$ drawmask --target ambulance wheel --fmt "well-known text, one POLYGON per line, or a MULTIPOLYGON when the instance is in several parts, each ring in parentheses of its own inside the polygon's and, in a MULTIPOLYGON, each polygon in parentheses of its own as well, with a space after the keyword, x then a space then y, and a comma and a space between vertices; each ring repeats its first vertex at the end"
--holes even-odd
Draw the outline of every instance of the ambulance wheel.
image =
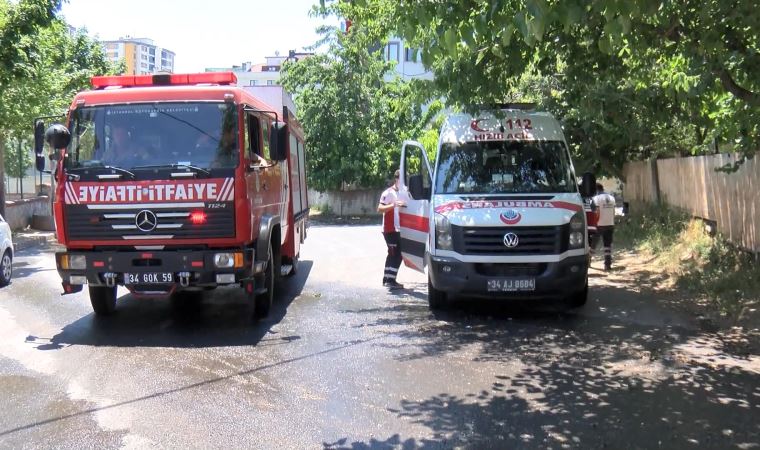
POLYGON ((275 278, 274 265, 274 261, 271 244, 270 242, 268 250, 268 257, 265 271, 264 272, 262 286, 266 288, 266 292, 256 295, 254 299, 254 317, 257 319, 265 318, 268 316, 272 306, 274 294, 274 282, 275 278))
POLYGON ((588 298, 588 281, 583 290, 574 294, 567 299, 567 304, 572 308, 576 308, 584 306, 587 302, 588 298))
POLYGON ((436 289, 431 282, 430 278, 428 278, 428 298, 429 308, 432 310, 438 310, 445 309, 448 305, 448 300, 447 293, 443 291, 436 289))
POLYGON ((98 286, 89 286, 89 294, 92 307, 97 316, 107 316, 114 313, 116 306, 116 299, 117 289, 116 287, 98 286))

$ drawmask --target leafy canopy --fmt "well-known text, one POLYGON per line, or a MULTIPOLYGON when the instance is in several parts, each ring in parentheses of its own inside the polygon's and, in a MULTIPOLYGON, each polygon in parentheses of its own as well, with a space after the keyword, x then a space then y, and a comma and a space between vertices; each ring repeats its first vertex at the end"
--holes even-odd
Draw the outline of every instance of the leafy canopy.
MULTIPOLYGON (((357 26, 345 33, 334 27, 324 27, 319 30, 323 37, 319 45, 327 45, 327 52, 284 64, 281 84, 295 95, 299 116, 306 134, 308 173, 311 187, 321 191, 343 189, 349 186, 372 187, 381 186, 398 166, 401 141, 416 137, 432 115, 439 110, 435 105, 424 111, 419 104, 415 88, 409 83, 396 79, 385 80, 392 66, 383 60, 379 44, 387 35, 387 24, 375 22, 372 27, 357 26)), ((339 13, 341 5, 334 4, 314 11, 323 15, 339 13)))
POLYGON ((356 23, 395 23, 395 31, 412 45, 421 46, 423 62, 436 73, 428 95, 443 95, 452 103, 464 106, 513 100, 535 100, 558 115, 567 125, 579 156, 593 164, 606 166, 607 171, 618 171, 626 160, 668 154, 689 154, 714 150, 713 142, 751 153, 760 136, 760 21, 760 10, 754 1, 690 0, 479 0, 457 1, 423 0, 351 0, 346 13, 356 23))

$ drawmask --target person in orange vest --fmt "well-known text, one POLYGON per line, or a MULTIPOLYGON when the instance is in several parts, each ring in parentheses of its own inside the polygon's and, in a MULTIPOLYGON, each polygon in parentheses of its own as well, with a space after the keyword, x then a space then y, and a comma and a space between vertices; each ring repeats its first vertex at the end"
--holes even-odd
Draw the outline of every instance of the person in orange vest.
POLYGON ((403 285, 396 281, 397 276, 402 260, 400 248, 400 234, 398 208, 406 205, 405 201, 400 198, 399 193, 399 179, 400 173, 397 169, 394 175, 394 183, 382 193, 378 206, 377 211, 383 214, 383 233, 387 247, 387 254, 385 265, 383 280, 383 285, 392 290, 397 289, 403 289, 403 285))
POLYGON ((615 199, 611 194, 604 192, 604 188, 601 183, 597 183, 596 186, 597 195, 592 198, 592 203, 596 210, 596 232, 594 235, 594 241, 591 246, 592 254, 598 245, 599 237, 602 238, 604 250, 604 270, 607 271, 611 270, 612 256, 612 246, 614 229, 615 199))

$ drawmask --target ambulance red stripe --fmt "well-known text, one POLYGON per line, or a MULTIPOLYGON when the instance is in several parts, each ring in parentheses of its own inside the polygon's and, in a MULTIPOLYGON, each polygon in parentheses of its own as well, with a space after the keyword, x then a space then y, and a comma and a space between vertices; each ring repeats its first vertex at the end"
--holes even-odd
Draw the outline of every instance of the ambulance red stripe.
POLYGON ((411 214, 399 213, 399 223, 401 227, 406 228, 410 228, 414 230, 426 233, 429 231, 429 223, 428 218, 411 214))

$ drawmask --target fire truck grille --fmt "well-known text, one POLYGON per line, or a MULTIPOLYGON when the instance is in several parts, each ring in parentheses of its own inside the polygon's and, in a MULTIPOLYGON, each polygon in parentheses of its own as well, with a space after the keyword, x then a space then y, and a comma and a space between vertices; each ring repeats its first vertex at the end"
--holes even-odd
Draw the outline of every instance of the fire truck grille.
POLYGON ((457 253, 468 255, 489 255, 493 256, 522 255, 544 255, 559 254, 567 250, 568 233, 569 229, 565 226, 523 227, 468 227, 452 226, 452 234, 454 249, 457 253), (511 247, 505 245, 505 236, 509 232, 517 236, 517 244, 511 247))
POLYGON ((67 235, 70 240, 113 240, 148 241, 159 239, 179 239, 220 238, 235 237, 235 219, 233 203, 229 202, 222 208, 211 209, 174 207, 170 208, 94 210, 84 205, 67 205, 65 215, 67 227, 67 235))

